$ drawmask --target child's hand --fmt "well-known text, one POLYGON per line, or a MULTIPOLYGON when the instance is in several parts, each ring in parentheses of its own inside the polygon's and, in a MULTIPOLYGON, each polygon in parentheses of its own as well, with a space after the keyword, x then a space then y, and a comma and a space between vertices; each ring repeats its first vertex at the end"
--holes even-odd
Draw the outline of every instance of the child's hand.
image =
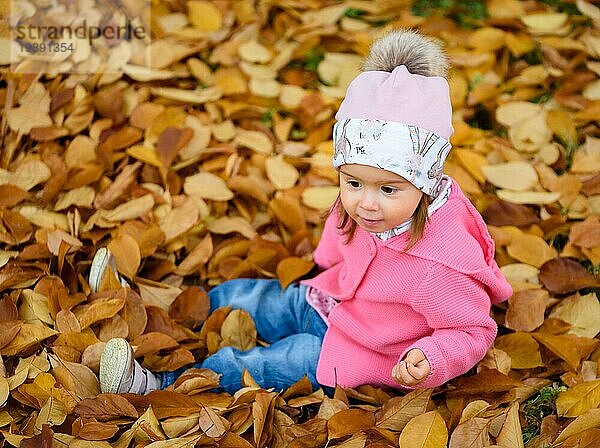
POLYGON ((392 372, 392 376, 399 384, 407 386, 413 386, 425 380, 430 372, 430 365, 424 353, 419 349, 411 349, 406 355, 404 359, 394 366, 392 372))

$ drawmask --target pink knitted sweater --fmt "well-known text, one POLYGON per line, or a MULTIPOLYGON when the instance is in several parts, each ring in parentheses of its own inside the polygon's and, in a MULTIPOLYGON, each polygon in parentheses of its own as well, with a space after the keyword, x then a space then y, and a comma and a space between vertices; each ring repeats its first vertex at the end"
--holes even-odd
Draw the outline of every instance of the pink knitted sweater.
POLYGON ((512 290, 494 260, 494 244, 480 215, 453 179, 451 195, 446 203, 430 217, 424 232, 424 238, 405 254, 403 250, 408 240, 408 232, 384 241, 358 227, 350 244, 343 244, 346 239, 337 229, 337 213, 332 213, 326 221, 320 243, 314 253, 314 261, 325 270, 315 277, 302 282, 340 301, 329 313, 329 326, 325 335, 317 368, 317 379, 322 385, 349 387, 368 384, 401 388, 391 377, 392 368, 410 349, 419 348, 424 352, 431 366, 431 372, 419 388, 435 387, 469 370, 482 358, 493 342, 497 332, 497 325, 490 316, 491 303, 502 302, 512 295, 512 290))

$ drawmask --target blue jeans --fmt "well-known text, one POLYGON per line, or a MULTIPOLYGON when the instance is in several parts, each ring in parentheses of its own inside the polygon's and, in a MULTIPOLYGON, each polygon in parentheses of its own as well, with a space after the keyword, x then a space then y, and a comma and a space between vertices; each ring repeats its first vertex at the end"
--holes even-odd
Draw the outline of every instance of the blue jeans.
MULTIPOLYGON (((307 286, 293 284, 282 290, 278 280, 256 279, 236 279, 225 282, 209 291, 211 312, 220 307, 229 306, 246 310, 254 320, 259 337, 270 345, 266 347, 256 347, 246 351, 241 351, 232 347, 223 347, 200 363, 192 366, 198 368, 208 368, 222 375, 220 382, 222 389, 232 394, 242 387, 241 378, 244 367, 262 388, 286 389, 306 375, 314 387, 319 387, 316 377, 316 368, 327 325, 315 310, 307 302, 305 298, 307 286)), ((186 368, 161 374, 162 388, 171 385, 186 368)))

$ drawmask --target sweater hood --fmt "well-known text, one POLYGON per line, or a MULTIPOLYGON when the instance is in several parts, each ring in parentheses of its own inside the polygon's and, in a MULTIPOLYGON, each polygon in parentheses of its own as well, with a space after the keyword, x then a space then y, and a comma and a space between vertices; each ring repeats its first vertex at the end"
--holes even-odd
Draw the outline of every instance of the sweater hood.
MULTIPOLYGON (((495 245, 480 214, 466 197, 456 181, 452 179, 450 196, 445 204, 431 215, 425 227, 423 238, 405 253, 409 255, 437 262, 470 276, 484 284, 490 296, 492 303, 504 301, 512 295, 512 289, 499 268, 494 258, 495 250, 495 245)), ((378 243, 400 251, 404 251, 408 238, 408 233, 378 243)))

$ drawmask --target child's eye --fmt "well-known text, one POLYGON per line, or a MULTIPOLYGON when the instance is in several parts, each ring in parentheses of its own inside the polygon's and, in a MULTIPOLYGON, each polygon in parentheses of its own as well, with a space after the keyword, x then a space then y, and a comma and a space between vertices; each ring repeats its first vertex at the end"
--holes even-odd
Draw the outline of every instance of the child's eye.
POLYGON ((392 194, 399 190, 398 189, 394 187, 388 186, 382 186, 380 188, 383 193, 388 195, 391 194, 392 194))
POLYGON ((361 186, 360 182, 359 182, 355 180, 348 180, 347 183, 349 185, 353 188, 359 188, 361 186))

